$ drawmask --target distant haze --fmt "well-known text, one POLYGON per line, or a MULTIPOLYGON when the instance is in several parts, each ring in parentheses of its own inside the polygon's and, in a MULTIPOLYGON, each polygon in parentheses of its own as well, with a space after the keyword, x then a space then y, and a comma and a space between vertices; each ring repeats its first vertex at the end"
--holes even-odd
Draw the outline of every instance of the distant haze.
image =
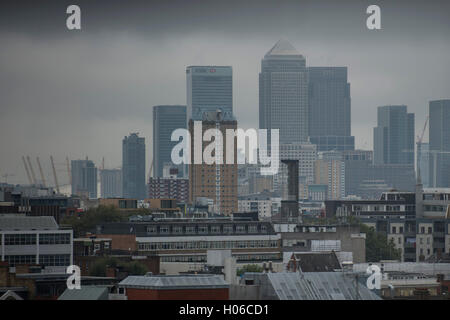
POLYGON ((61 184, 68 183, 65 158, 74 159, 89 157, 100 167, 103 156, 107 168, 121 166, 122 138, 132 132, 139 132, 146 140, 148 171, 152 157, 152 109, 153 105, 186 104, 186 83, 185 68, 189 65, 231 65, 233 69, 233 108, 240 127, 258 127, 258 75, 262 58, 278 39, 285 37, 304 55, 308 66, 347 66, 352 98, 352 130, 358 148, 372 149, 372 130, 376 123, 376 106, 391 104, 407 104, 409 112, 416 113, 416 136, 422 131, 430 100, 450 98, 450 1, 377 1, 382 13, 382 31, 369 31, 365 26, 369 1, 263 1, 117 1, 18 1, 0 5, 0 181, 4 182, 3 174, 14 174, 7 179, 11 183, 28 183, 20 156, 28 154, 32 158, 35 172, 39 176, 35 158, 39 156, 48 181, 53 181, 49 157, 53 154, 61 184), (82 31, 67 31, 65 23, 67 5, 77 3, 82 9, 82 31))

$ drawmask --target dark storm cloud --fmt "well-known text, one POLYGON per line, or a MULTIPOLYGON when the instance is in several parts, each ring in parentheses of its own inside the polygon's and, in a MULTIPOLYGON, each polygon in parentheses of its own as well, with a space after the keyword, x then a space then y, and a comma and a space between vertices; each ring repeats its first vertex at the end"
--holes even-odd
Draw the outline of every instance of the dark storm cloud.
MULTIPOLYGON (((308 65, 325 65, 348 66, 352 98, 352 133, 357 136, 357 146, 370 148, 372 144, 372 128, 375 124, 376 106, 386 104, 407 104, 410 111, 415 112, 417 130, 422 127, 429 99, 449 98, 450 1, 406 1, 402 0, 376 1, 382 11, 382 31, 370 31, 365 27, 366 9, 373 1, 300 1, 187 1, 18 1, 2 3, 0 10, 0 148, 7 151, 0 155, 0 175, 6 172, 17 174, 10 181, 25 182, 20 160, 22 154, 38 155, 45 160, 51 153, 61 163, 65 157, 83 158, 87 155, 98 163, 104 155, 108 166, 119 166, 121 162, 121 139, 130 132, 139 131, 147 140, 147 160, 151 155, 151 107, 160 104, 186 104, 185 66, 196 64, 233 65, 234 111, 242 127, 257 126, 258 94, 258 76, 261 58, 280 37, 285 37, 306 57, 308 65), (68 31, 65 25, 66 9, 69 4, 79 4, 82 12, 82 31, 68 31)), ((43 170, 50 172, 47 161, 43 170)))

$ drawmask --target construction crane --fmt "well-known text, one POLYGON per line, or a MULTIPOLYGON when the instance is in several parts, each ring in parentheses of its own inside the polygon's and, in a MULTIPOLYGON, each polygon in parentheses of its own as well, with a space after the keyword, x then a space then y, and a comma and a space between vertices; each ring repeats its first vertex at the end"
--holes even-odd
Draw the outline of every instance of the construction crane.
POLYGON ((152 176, 153 178, 153 171, 152 173, 153 168, 153 164, 154 164, 153 160, 152 160, 148 174, 148 178, 147 181, 149 181, 152 176))
MULTIPOLYGON (((429 116, 427 116, 423 129, 420 136, 417 137, 417 184, 421 184, 422 182, 421 183, 420 161, 422 152, 421 148, 424 134, 429 120, 429 116)), ((433 157, 433 169, 432 186, 435 187, 437 183, 437 154, 450 154, 450 152, 448 151, 432 150, 428 149, 427 153, 431 156, 433 157)))
POLYGON ((30 173, 30 171, 29 170, 24 156, 22 156, 23 163, 25 168, 29 183, 30 183, 31 186, 33 183, 30 173))
POLYGON ((423 129, 421 135, 416 138, 418 138, 417 143, 417 184, 421 184, 422 183, 421 181, 420 164, 421 152, 421 147, 423 138, 426 128, 429 118, 429 116, 427 116, 423 129))
POLYGON ((36 177, 32 166, 31 161, 29 156, 27 156, 27 160, 28 164, 31 174, 34 186, 35 185, 37 185, 36 177))
POLYGON ((36 159, 40 173, 42 184, 45 189, 46 187, 46 182, 42 168, 39 158, 38 156, 36 159))
POLYGON ((55 182, 56 190, 58 194, 60 193, 59 186, 58 182, 57 177, 56 171, 53 158, 54 157, 50 156, 51 163, 54 177, 55 182))

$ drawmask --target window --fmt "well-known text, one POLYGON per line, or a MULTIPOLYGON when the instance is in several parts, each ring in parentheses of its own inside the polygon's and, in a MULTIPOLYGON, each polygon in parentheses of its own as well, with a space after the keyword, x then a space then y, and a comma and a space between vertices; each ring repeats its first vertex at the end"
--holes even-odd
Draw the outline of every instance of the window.
POLYGON ((257 225, 249 225, 248 230, 249 233, 257 233, 258 229, 257 231, 257 225))
POLYGON ((432 227, 428 227, 428 233, 431 234, 432 232, 432 227))
POLYGON ((394 227, 396 226, 392 227, 392 233, 395 234, 396 232, 396 227, 394 227))
POLYGON ((195 227, 193 226, 186 226, 186 234, 193 234, 197 233, 195 231, 195 227))
POLYGON ((156 226, 147 226, 147 234, 156 234, 157 231, 156 226))
POLYGON ((403 227, 399 227, 399 233, 402 234, 403 234, 403 227))
POLYGON ((180 226, 176 226, 174 227, 173 228, 173 233, 176 234, 182 234, 182 227, 180 226))
POLYGON ((104 242, 104 249, 109 249, 110 247, 110 243, 108 242, 104 242))
POLYGON ((36 255, 5 255, 5 261, 7 261, 11 267, 19 264, 35 264, 36 255))
POLYGON ((233 232, 233 225, 224 225, 223 228, 223 232, 227 234, 232 234, 233 232))
POLYGON ((211 226, 211 233, 215 234, 219 234, 220 232, 220 226, 216 226, 218 225, 214 226, 211 226))
POLYGON ((6 234, 5 237, 5 245, 32 245, 36 244, 36 234, 6 234))
POLYGON ((206 226, 199 226, 198 228, 199 234, 207 234, 208 232, 208 227, 206 226))
POLYGON ((66 233, 64 234, 40 234, 39 237, 39 244, 45 245, 56 244, 70 244, 70 234, 66 233))
POLYGON ((246 232, 245 225, 237 225, 236 228, 236 232, 239 233, 244 233, 246 232))
POLYGON ((58 254, 56 255, 40 255, 39 258, 39 263, 45 266, 66 266, 70 265, 70 255, 68 254, 58 254))
POLYGON ((160 229, 160 234, 169 234, 169 227, 167 226, 161 226, 160 229))

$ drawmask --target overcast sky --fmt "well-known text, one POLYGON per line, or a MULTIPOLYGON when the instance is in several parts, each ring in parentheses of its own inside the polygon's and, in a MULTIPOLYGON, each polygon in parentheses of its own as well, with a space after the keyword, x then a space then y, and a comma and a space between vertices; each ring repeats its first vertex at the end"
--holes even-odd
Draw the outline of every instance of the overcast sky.
POLYGON ((258 127, 258 75, 263 55, 282 37, 290 41, 306 59, 308 66, 347 66, 352 98, 352 130, 358 148, 372 149, 372 130, 376 123, 376 106, 390 104, 406 104, 416 115, 416 136, 421 132, 425 119, 429 100, 450 98, 450 1, 330 1, 264 1, 194 1, 190 0, 134 1, 18 1, 0 5, 0 175, 13 174, 7 181, 13 183, 27 183, 21 155, 40 156, 47 180, 51 180, 50 154, 55 158, 59 180, 66 184, 65 158, 76 159, 88 157, 100 165, 103 156, 107 167, 121 167, 122 138, 132 132, 138 132, 146 138, 147 156, 147 172, 151 161, 152 106, 164 104, 186 104, 185 68, 189 65, 231 65, 233 69, 233 108, 240 127, 258 127), (66 27, 66 7, 71 4, 79 4, 82 14, 82 31, 69 31, 66 27), (371 3, 381 6, 382 30, 372 31, 366 28, 366 9, 371 3))

